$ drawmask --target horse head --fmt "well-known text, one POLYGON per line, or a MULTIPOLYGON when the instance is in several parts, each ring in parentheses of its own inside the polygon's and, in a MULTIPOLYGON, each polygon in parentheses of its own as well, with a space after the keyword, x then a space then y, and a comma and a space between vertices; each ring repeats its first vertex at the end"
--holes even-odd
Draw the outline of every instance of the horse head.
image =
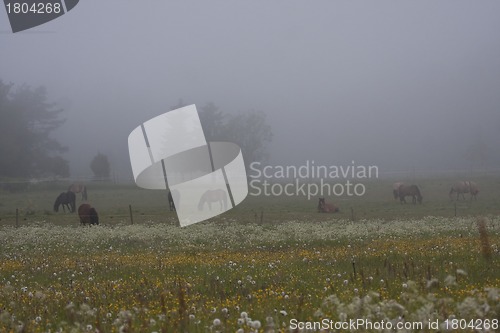
POLYGON ((318 207, 318 211, 320 212, 324 210, 325 204, 325 198, 319 198, 318 207))

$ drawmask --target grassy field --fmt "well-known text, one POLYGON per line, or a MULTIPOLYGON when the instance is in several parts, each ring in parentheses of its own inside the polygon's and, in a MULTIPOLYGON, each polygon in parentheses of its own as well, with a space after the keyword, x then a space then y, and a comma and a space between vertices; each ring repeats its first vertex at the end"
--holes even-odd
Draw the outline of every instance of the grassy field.
POLYGON ((52 211, 53 201, 67 184, 41 184, 15 193, 0 192, 0 332, 288 332, 324 320, 333 320, 325 331, 378 332, 382 330, 365 326, 337 330, 334 324, 362 318, 376 324, 393 325, 386 332, 497 332, 500 312, 500 178, 476 179, 481 191, 477 201, 461 201, 455 204, 448 197, 450 179, 429 179, 418 181, 424 198, 423 205, 401 205, 392 198, 391 180, 366 183, 367 195, 357 198, 326 198, 341 207, 339 214, 320 214, 316 212, 317 199, 309 201, 301 197, 249 197, 238 207, 211 220, 184 228, 175 227, 176 215, 167 209, 166 192, 142 190, 132 186, 105 184, 89 184, 89 201, 99 211, 101 226, 89 228, 80 227, 77 215, 52 211), (405 329, 396 330, 396 325, 419 325, 405 329), (128 205, 132 206, 134 225, 130 219, 128 205), (16 228, 16 207, 20 211, 16 228))

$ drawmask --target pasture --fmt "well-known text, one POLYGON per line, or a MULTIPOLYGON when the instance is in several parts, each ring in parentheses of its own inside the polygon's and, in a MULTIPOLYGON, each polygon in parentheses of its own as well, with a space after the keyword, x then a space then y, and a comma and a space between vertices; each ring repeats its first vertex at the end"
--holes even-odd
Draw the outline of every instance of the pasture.
MULTIPOLYGON (((477 179, 480 189, 477 201, 450 202, 448 193, 452 179, 429 179, 417 181, 423 196, 423 205, 401 204, 393 199, 391 181, 378 180, 366 183, 367 193, 364 197, 326 198, 341 208, 337 214, 317 214, 317 199, 309 201, 300 197, 248 197, 240 206, 211 220, 184 228, 175 227, 175 212, 169 211, 166 191, 149 191, 130 186, 95 183, 88 184, 88 200, 99 212, 100 226, 80 227, 77 214, 52 212, 53 201, 68 184, 42 184, 14 193, 0 192, 0 332, 288 332, 292 322, 320 321, 325 318, 338 322, 359 318, 369 318, 373 322, 422 322, 424 328, 406 330, 424 332, 461 331, 497 331, 500 308, 500 178, 477 179), (468 325, 464 330, 452 329, 456 319, 465 319, 468 325), (439 323, 439 328, 428 327, 430 321, 439 323), (130 221, 129 204, 132 208, 134 225, 130 221), (19 214, 16 228, 16 207, 19 214)), ((83 201, 77 196, 77 207, 83 201)))

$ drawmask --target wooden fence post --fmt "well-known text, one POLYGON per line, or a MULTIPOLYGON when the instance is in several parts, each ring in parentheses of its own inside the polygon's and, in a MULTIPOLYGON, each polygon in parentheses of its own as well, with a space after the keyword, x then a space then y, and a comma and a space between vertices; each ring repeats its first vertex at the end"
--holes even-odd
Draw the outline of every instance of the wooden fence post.
POLYGON ((129 211, 131 223, 132 225, 134 224, 133 219, 132 208, 130 203, 129 205, 129 211))

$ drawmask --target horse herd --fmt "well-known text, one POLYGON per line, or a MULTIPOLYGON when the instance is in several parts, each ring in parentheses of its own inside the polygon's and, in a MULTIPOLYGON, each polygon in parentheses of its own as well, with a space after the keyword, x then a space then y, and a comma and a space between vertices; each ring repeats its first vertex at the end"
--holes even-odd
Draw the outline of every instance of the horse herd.
MULTIPOLYGON (((87 190, 85 185, 79 184, 72 184, 66 192, 60 193, 56 199, 55 203, 53 208, 55 212, 59 212, 59 207, 62 206, 64 212, 66 212, 66 207, 70 213, 75 212, 76 208, 76 193, 81 193, 81 199, 87 202, 87 190)), ((80 220, 80 225, 99 225, 99 220, 97 212, 91 205, 87 203, 82 203, 78 208, 78 213, 80 220)))
MULTIPOLYGON (((402 182, 397 182, 393 184, 393 192, 394 200, 399 199, 401 204, 406 203, 406 197, 412 197, 412 204, 422 203, 423 197, 418 186, 413 184, 412 185, 408 185, 402 182)), ((476 183, 472 181, 457 181, 451 188, 449 192, 449 197, 452 201, 455 194, 456 196, 456 200, 460 200, 460 196, 465 201, 465 194, 470 194, 470 198, 477 200, 477 194, 479 193, 479 189, 476 183)), ((339 212, 339 208, 331 203, 326 203, 325 198, 319 198, 318 208, 318 212, 325 213, 330 213, 339 212)))
MULTIPOLYGON (((61 204, 64 212, 68 209, 71 213, 75 212, 76 202, 76 193, 81 193, 82 200, 87 201, 87 190, 84 184, 72 184, 66 192, 62 192, 56 199, 54 206, 54 211, 58 212, 61 204)), ((413 184, 409 185, 402 182, 397 182, 393 184, 393 195, 395 200, 399 199, 401 204, 406 203, 406 197, 412 197, 412 204, 422 203, 423 197, 418 186, 413 184)), ((471 198, 477 200, 477 196, 479 189, 476 183, 472 181, 457 181, 451 188, 449 192, 450 200, 456 193, 456 201, 462 197, 465 201, 465 194, 470 194, 471 198)), ((202 196, 198 205, 198 209, 202 210, 206 203, 211 210, 211 202, 219 202, 221 205, 221 210, 226 210, 227 199, 223 190, 215 190, 213 191, 206 191, 202 196)), ((99 225, 99 220, 97 212, 89 203, 82 203, 78 209, 78 213, 81 225, 99 225)), ((318 212, 325 213, 335 213, 340 211, 339 207, 331 203, 327 203, 324 198, 319 198, 318 207, 318 212)), ((171 211, 175 211, 174 197, 178 203, 181 195, 175 190, 168 192, 169 207, 171 211)))

